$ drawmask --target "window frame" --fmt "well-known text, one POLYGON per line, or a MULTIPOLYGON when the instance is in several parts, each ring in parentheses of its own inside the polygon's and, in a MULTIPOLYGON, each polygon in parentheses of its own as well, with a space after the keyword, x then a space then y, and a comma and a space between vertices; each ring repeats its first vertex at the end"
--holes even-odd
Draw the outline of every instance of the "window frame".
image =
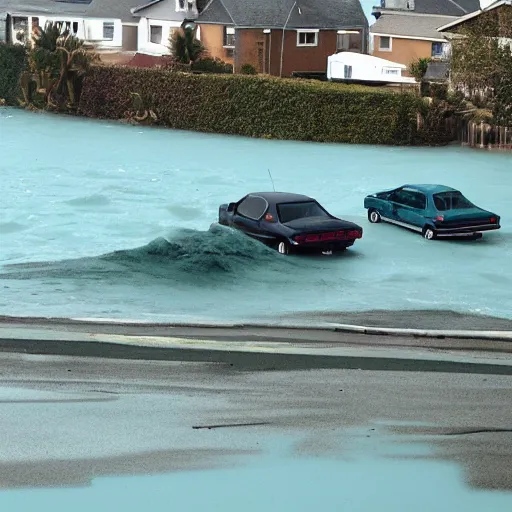
POLYGON ((224 27, 223 34, 223 48, 229 49, 233 49, 235 48, 236 40, 236 32, 235 27, 233 27, 225 25, 224 27), (228 44, 228 36, 232 36, 232 43, 234 44, 228 44))
POLYGON ((148 34, 148 38, 149 42, 153 44, 162 45, 163 35, 163 25, 151 24, 149 26, 148 34), (160 42, 156 42, 152 40, 152 28, 159 28, 160 30, 160 42))
POLYGON ((391 52, 392 50, 392 39, 394 39, 390 36, 379 36, 379 51, 391 52), (386 37, 389 41, 389 46, 386 48, 382 47, 382 42, 383 38, 386 39, 386 37))
POLYGON ((105 41, 112 41, 114 40, 115 32, 115 23, 112 21, 103 21, 103 25, 102 40, 105 41), (110 38, 105 36, 105 30, 107 27, 111 28, 112 32, 112 36, 110 38))
POLYGON ((268 201, 264 198, 260 196, 254 195, 249 195, 245 197, 236 205, 235 212, 236 214, 241 216, 250 220, 257 221, 261 220, 268 210, 269 209, 269 205, 268 201), (257 218, 249 216, 239 212, 239 209, 242 204, 249 199, 259 199, 265 202, 265 207, 261 215, 257 218))
POLYGON ((297 30, 297 35, 296 46, 299 47, 316 47, 318 46, 319 38, 319 30, 315 29, 300 29, 302 30, 297 30), (313 43, 301 43, 300 40, 301 35, 305 35, 307 37, 308 34, 314 34, 315 39, 313 43))

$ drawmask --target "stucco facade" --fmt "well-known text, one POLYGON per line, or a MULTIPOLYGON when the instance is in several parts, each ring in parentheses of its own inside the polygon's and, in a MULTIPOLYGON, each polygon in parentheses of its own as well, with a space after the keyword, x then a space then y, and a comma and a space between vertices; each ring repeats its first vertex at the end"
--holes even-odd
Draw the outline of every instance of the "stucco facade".
MULTIPOLYGON (((420 58, 431 58, 432 54, 432 41, 423 40, 417 39, 401 38, 389 36, 389 50, 385 50, 381 49, 381 36, 374 36, 373 50, 372 54, 377 57, 385 59, 408 66, 414 61, 420 58)), ((387 44, 382 46, 388 46, 387 44)))

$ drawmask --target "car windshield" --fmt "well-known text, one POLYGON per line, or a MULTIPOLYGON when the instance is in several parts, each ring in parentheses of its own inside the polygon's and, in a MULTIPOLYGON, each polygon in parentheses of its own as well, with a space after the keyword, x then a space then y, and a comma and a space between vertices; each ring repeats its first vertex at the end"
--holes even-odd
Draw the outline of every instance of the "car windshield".
POLYGON ((319 204, 314 201, 309 202, 291 203, 286 203, 278 204, 277 207, 279 218, 282 224, 303 218, 321 216, 328 217, 327 212, 321 208, 319 204))
POLYGON ((443 211, 455 209, 462 209, 471 208, 475 206, 458 191, 451 191, 437 194, 433 196, 435 206, 439 211, 443 211))

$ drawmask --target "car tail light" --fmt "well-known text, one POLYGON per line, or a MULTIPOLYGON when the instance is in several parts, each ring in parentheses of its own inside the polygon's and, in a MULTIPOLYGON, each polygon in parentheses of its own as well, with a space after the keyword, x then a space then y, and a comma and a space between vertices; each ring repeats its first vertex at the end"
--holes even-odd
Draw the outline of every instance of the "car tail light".
POLYGON ((490 219, 490 223, 496 223, 497 220, 496 217, 491 217, 490 219))
POLYGON ((267 213, 264 218, 266 220, 264 221, 271 222, 275 222, 274 217, 271 215, 273 214, 267 213))
POLYGON ((357 239, 362 237, 362 233, 357 230, 352 230, 348 231, 327 232, 318 234, 310 234, 296 235, 293 239, 298 243, 310 243, 324 241, 329 241, 350 240, 357 239))
POLYGON ((444 221, 444 217, 442 216, 437 216, 435 219, 435 221, 444 221))

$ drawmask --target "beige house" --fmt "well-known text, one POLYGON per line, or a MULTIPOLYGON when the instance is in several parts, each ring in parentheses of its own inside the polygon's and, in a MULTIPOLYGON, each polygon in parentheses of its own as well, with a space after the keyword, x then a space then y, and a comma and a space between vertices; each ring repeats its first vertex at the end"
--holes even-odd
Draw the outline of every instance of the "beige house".
POLYGON ((455 2, 439 0, 382 0, 381 7, 375 7, 372 14, 376 17, 377 21, 370 27, 370 32, 373 38, 373 55, 408 66, 414 61, 420 58, 429 58, 435 61, 444 61, 449 57, 450 51, 449 43, 443 35, 436 30, 440 27, 450 23, 462 16, 479 9, 480 5, 479 0, 459 0, 455 2))

